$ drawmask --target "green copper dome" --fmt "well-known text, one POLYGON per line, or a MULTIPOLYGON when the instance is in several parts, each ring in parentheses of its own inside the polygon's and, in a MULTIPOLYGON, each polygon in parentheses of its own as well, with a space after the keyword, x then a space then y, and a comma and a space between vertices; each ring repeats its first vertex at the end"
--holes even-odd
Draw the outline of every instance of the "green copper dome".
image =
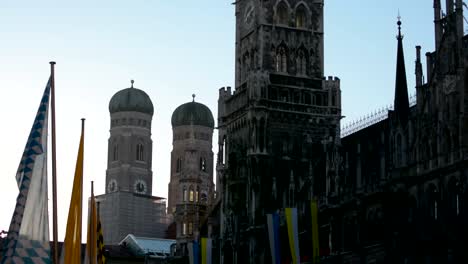
POLYGON ((131 111, 144 113, 148 114, 153 115, 154 111, 153 105, 148 95, 143 91, 139 89, 133 87, 133 82, 131 88, 124 89, 116 93, 111 99, 109 105, 109 112, 112 114, 118 112, 131 111))
POLYGON ((203 126, 207 127, 214 128, 214 119, 212 114, 209 108, 203 104, 193 101, 181 105, 174 111, 171 119, 172 127, 182 126, 187 125, 194 125, 203 126))

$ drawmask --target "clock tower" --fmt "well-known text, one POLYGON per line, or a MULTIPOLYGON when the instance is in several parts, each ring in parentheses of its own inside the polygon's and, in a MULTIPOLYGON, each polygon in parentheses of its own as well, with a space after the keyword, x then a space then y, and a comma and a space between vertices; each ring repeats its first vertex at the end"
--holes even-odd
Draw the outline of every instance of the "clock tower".
POLYGON ((117 92, 111 99, 109 105, 110 119, 110 136, 108 142, 108 164, 106 172, 106 181, 105 194, 95 197, 99 204, 105 244, 117 244, 129 234, 146 237, 160 238, 164 237, 164 233, 167 226, 166 212, 166 201, 162 198, 152 196, 152 149, 151 126, 154 109, 149 96, 143 91, 133 87, 133 80, 130 87, 117 92))
POLYGON ((108 167, 106 173, 106 193, 121 191, 129 192, 148 195, 152 195, 152 150, 151 127, 152 118, 154 110, 153 105, 148 95, 143 91, 133 87, 133 80, 131 87, 120 91, 113 96, 109 104, 109 109, 111 117, 110 137, 108 141, 108 167))
MULTIPOLYGON (((309 208, 311 199, 333 197, 338 190, 339 174, 338 148, 340 141, 341 98, 340 81, 337 77, 324 77, 324 63, 323 0, 240 0, 235 2, 236 29, 235 58, 235 88, 224 87, 219 90, 218 111, 218 137, 219 149, 217 161, 217 195, 221 200, 220 246, 224 263, 272 263, 268 243, 266 214, 279 213, 281 223, 285 223, 284 208, 309 208)), ((300 237, 301 246, 309 244, 310 231, 300 237)), ((298 219, 307 219, 306 210, 299 210, 298 219)), ((305 223, 301 222, 301 230, 307 229, 305 223)), ((285 232, 285 226, 281 225, 281 233, 285 232)))

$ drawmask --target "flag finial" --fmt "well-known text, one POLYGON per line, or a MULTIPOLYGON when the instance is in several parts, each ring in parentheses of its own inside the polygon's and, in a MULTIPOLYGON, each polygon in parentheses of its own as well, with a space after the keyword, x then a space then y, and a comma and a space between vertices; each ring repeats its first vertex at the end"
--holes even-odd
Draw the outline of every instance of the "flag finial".
POLYGON ((134 80, 132 78, 131 83, 131 88, 135 88, 133 87, 134 83, 134 80))
POLYGON ((194 94, 192 94, 193 102, 194 102, 196 95, 194 94))

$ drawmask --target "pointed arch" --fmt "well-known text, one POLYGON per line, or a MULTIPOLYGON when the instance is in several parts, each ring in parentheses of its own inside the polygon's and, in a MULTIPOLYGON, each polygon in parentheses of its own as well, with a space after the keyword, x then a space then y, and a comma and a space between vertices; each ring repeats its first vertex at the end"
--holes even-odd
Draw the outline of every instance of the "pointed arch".
POLYGON ((287 73, 288 69, 287 60, 288 62, 288 51, 287 46, 283 43, 280 45, 279 45, 276 51, 276 71, 279 72, 287 73))
POLYGON ((275 10, 276 10, 276 22, 277 24, 288 25, 289 19, 290 8, 288 4, 284 1, 279 1, 281 2, 277 3, 275 10))
POLYGON ((307 50, 304 47, 304 45, 301 45, 301 47, 297 49, 296 54, 296 71, 298 75, 302 75, 303 76, 307 75, 308 54, 307 50))
POLYGON ((302 2, 301 2, 297 4, 295 8, 295 27, 300 28, 306 28, 308 23, 307 18, 309 13, 307 9, 305 4, 302 2))

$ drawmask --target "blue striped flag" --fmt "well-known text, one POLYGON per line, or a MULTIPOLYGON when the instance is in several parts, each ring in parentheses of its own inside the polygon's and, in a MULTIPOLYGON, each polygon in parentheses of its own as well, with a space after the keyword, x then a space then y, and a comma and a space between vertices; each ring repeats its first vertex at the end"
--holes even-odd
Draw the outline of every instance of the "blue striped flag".
POLYGON ((271 256, 272 260, 272 264, 280 264, 280 246, 279 225, 279 216, 276 212, 272 214, 267 214, 267 221, 269 240, 271 256))
POLYGON ((4 249, 4 253, 1 264, 38 263, 36 264, 51 263, 49 238, 47 182, 47 142, 48 114, 50 87, 51 80, 49 80, 46 87, 22 156, 16 176, 19 191, 15 208, 10 225, 4 249))

